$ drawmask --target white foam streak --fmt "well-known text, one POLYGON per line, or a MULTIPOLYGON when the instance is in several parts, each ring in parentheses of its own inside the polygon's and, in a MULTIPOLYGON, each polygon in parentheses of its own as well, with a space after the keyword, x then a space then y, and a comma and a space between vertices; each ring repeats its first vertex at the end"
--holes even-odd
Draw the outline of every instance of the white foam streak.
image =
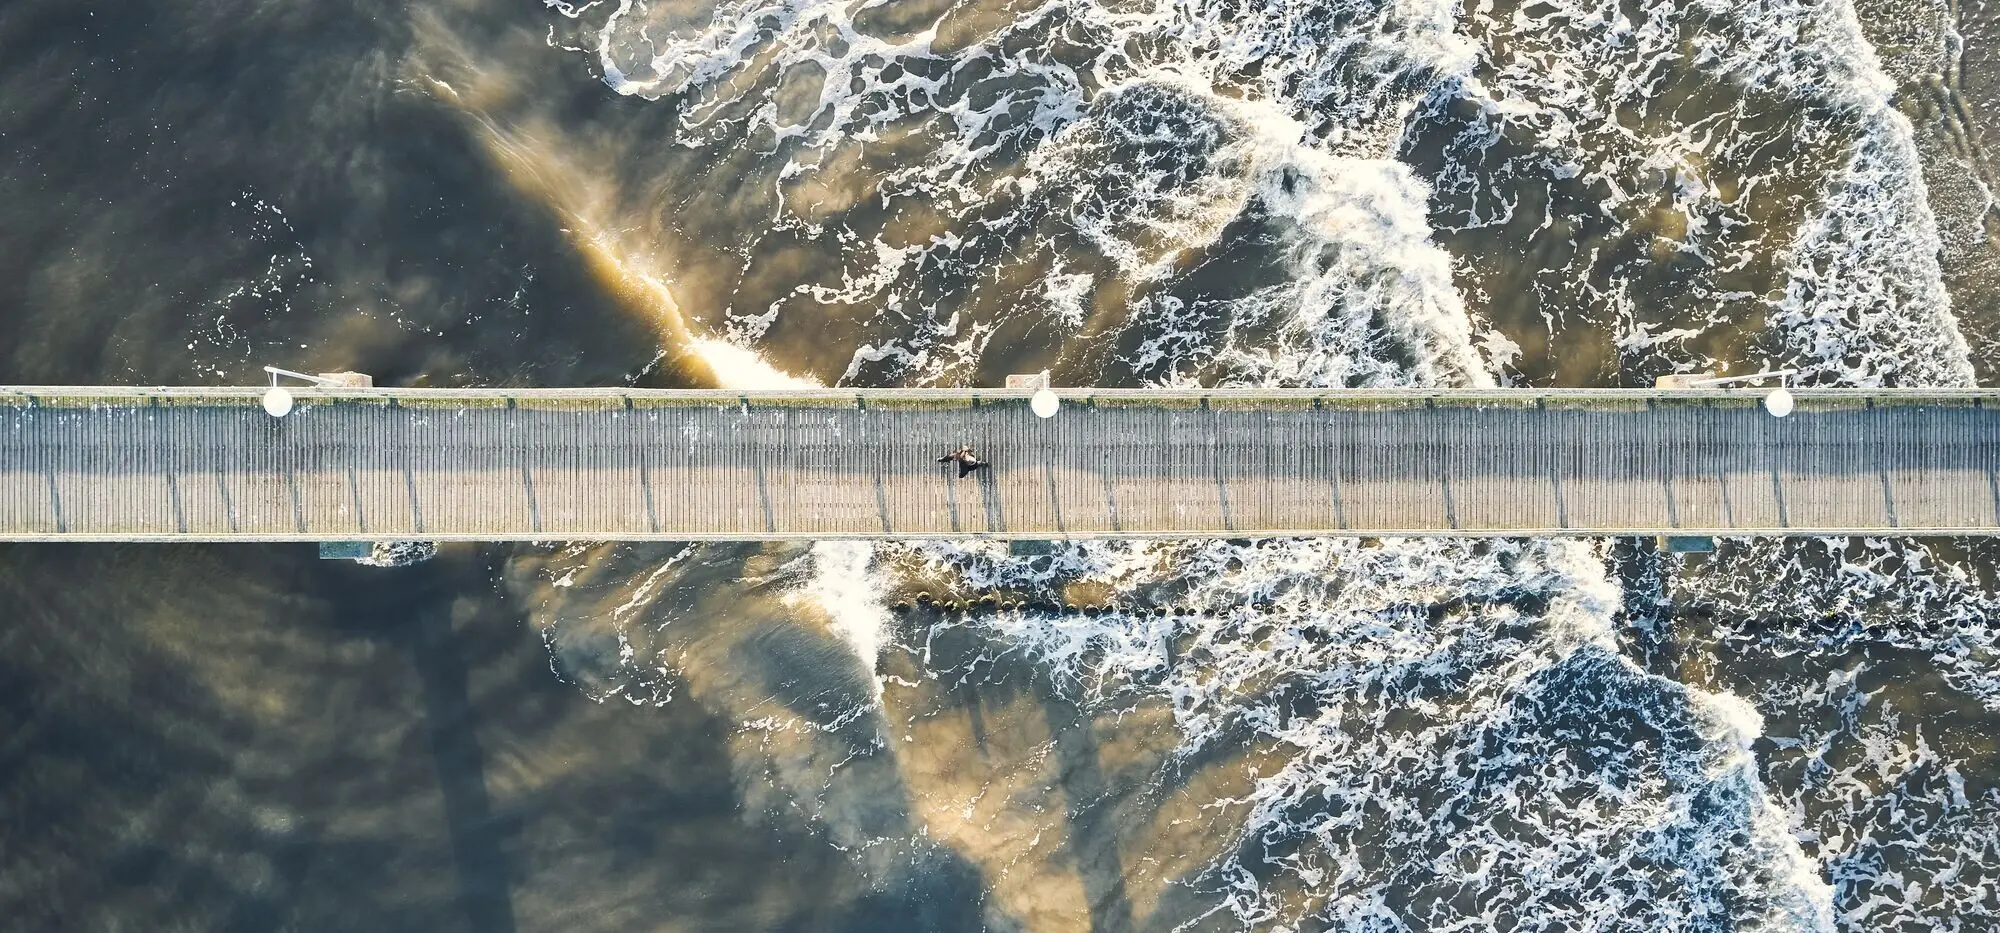
POLYGON ((816 381, 782 372, 755 351, 730 342, 713 338, 698 337, 692 340, 690 349, 706 362, 718 380, 720 388, 734 389, 767 390, 820 387, 816 381))
MULTIPOLYGON (((683 126, 693 144, 768 140, 788 154, 791 181, 920 123, 927 134, 872 195, 938 211, 946 230, 917 244, 849 243, 838 283, 807 288, 821 302, 885 308, 902 330, 855 350, 849 376, 878 363, 912 381, 943 381, 975 369, 997 328, 923 292, 912 271, 1011 252, 1034 229, 1074 239, 1089 269, 1051 261, 1036 313, 1066 334, 1090 322, 1092 291, 1115 279, 1133 295, 1134 369, 1153 382, 1258 385, 1494 385, 1491 360, 1519 352, 1504 336, 1478 334, 1430 225, 1434 190, 1467 201, 1464 229, 1508 223, 1519 205, 1464 168, 1525 134, 1539 150, 1521 161, 1553 182, 1587 182, 1615 225, 1657 224, 1665 249, 1722 276, 1749 265, 1758 246, 1737 235, 1742 198, 1768 178, 1718 179, 1766 143, 1725 114, 1660 129, 1651 92, 1680 61, 1794 103, 1859 115, 1851 150, 1788 250, 1783 300, 1701 285, 1704 300, 1762 311, 1817 380, 1849 384, 1969 382, 1970 368, 1937 271, 1937 244, 1906 123, 1887 104, 1889 88, 1842 0, 1647 3, 1639 10, 1548 0, 1496 24, 1483 4, 1470 17, 1522 51, 1472 81, 1481 50, 1460 31, 1457 3, 1320 0, 1142 5, 1043 3, 949 51, 938 48, 938 23, 886 40, 854 26, 859 6, 823 0, 726 1, 701 23, 621 0, 597 34, 603 78, 621 94, 684 97, 683 126), (1269 232, 1283 280, 1203 303, 1172 293, 1176 275, 1242 225, 1269 232), (1423 100, 1475 107, 1444 174, 1426 181, 1392 159, 1423 100), (767 81, 810 67, 827 76, 803 119, 781 120, 767 81), (1058 28, 1085 48, 1058 48, 1047 35, 1058 28), (1005 249, 971 249, 981 236, 1001 237, 1005 249)), ((1749 702, 1647 674, 1622 653, 1614 623, 1624 597, 1594 542, 1331 539, 1244 546, 1225 542, 1068 542, 1044 558, 1012 557, 996 543, 817 544, 800 588, 871 670, 887 636, 885 560, 909 554, 974 590, 1092 584, 1129 606, 1171 587, 1179 615, 983 612, 977 624, 1051 668, 1086 704, 1167 703, 1180 734, 1179 762, 1247 737, 1276 767, 1256 777, 1242 826, 1206 879, 1245 926, 1371 930, 1494 926, 1497 901, 1516 930, 1679 928, 1729 921, 1785 930, 1832 930, 1836 919, 1828 869, 1800 846, 1800 803, 1770 794, 1751 749, 1765 726, 1749 702), (1761 917, 1724 917, 1739 902, 1761 917)), ((1588 296, 1620 323, 1612 341, 1633 355, 1695 342, 1704 329, 1635 320, 1631 278, 1588 296)), ((701 340, 695 347, 731 388, 802 386, 738 344, 701 340)), ((746 341, 770 326, 774 308, 731 323, 746 341)), ((1826 125, 1803 128, 1832 147, 1851 142, 1826 125)), ((777 218, 814 234, 822 217, 777 218)))
MULTIPOLYGON (((1489 873, 1528 873, 1543 890, 1509 910, 1536 919, 1524 929, 1560 929, 1563 897, 1607 903, 1603 891, 1566 888, 1576 881, 1532 867, 1557 852, 1607 859, 1597 871, 1620 874, 1615 839, 1691 835, 1700 840, 1717 885, 1735 885, 1769 909, 1776 929, 1822 930, 1831 897, 1787 832, 1784 813, 1762 794, 1748 746, 1761 727, 1754 712, 1734 697, 1704 695, 1645 674, 1617 653, 1611 623, 1622 597, 1592 545, 1576 541, 1485 542, 1414 539, 1367 544, 1349 540, 1296 541, 1249 548, 1218 542, 1134 546, 1097 542, 1065 546, 1048 559, 1016 559, 991 546, 934 543, 922 553, 956 571, 970 586, 1028 586, 1045 579, 1083 580, 1129 594, 1169 580, 1188 588, 1175 600, 1190 616, 999 613, 981 623, 1053 668, 1097 704, 1156 694, 1167 698, 1184 736, 1181 756, 1192 756, 1220 741, 1239 742, 1244 728, 1285 753, 1278 771, 1257 777, 1237 844, 1263 858, 1224 857, 1213 880, 1245 926, 1285 929, 1314 919, 1346 930, 1417 921, 1385 906, 1398 882, 1397 858, 1371 848, 1374 824, 1432 823, 1457 806, 1481 812, 1493 803, 1478 774, 1511 772, 1519 758, 1480 736, 1495 728, 1531 742, 1565 742, 1542 712, 1511 726, 1518 703, 1543 704, 1586 721, 1627 707, 1569 681, 1650 684, 1616 689, 1679 699, 1707 722, 1708 748, 1690 751, 1702 765, 1661 762, 1658 768, 1689 768, 1721 810, 1687 796, 1647 804, 1648 796, 1608 786, 1598 790, 1623 802, 1600 817, 1535 817, 1546 853, 1522 849, 1520 841, 1496 835, 1461 836, 1451 865, 1475 860, 1489 873), (1723 842, 1740 830, 1754 843, 1747 864, 1723 842), (1303 894, 1261 881, 1280 870, 1306 886, 1303 894), (1401 803, 1428 796, 1445 807, 1435 818, 1401 803), (1302 689, 1315 698, 1312 713, 1291 712, 1302 689), (1427 725, 1413 729, 1390 722, 1413 713, 1427 725), (1517 600, 1542 603, 1534 617, 1515 608, 1517 600), (1464 606, 1426 622, 1438 604, 1464 606)), ((1628 904, 1664 921, 1682 904, 1696 912, 1714 893, 1671 894, 1670 884, 1628 904)), ((1477 874, 1454 881, 1455 869, 1436 882, 1488 891, 1477 874)), ((1648 702, 1632 710, 1671 722, 1675 709, 1648 702)), ((1518 820, 1531 817, 1526 797, 1508 805, 1518 820)), ((1558 784, 1539 793, 1576 793, 1558 784)), ((1452 838, 1441 823, 1427 831, 1452 838)))
MULTIPOLYGON (((1952 315, 1940 265, 1942 246, 1926 191, 1911 124, 1891 103, 1895 88, 1863 34, 1851 0, 1768 0, 1767 16, 1805 23, 1799 47, 1788 51, 1804 61, 1788 69, 1780 64, 1798 60, 1769 47, 1774 39, 1761 34, 1724 62, 1731 70, 1795 87, 1805 96, 1828 95, 1835 107, 1852 114, 1860 126, 1844 168, 1829 179, 1822 206, 1790 246, 1790 280, 1772 318, 1812 380, 1834 385, 1972 385, 1970 351, 1952 315)), ((1717 13, 1742 9, 1720 3, 1706 6, 1717 13)))
POLYGON ((1764 731, 1763 718, 1748 701, 1730 694, 1713 694, 1688 688, 1693 710, 1702 735, 1721 750, 1720 758, 1710 769, 1711 779, 1727 787, 1747 810, 1748 844, 1754 860, 1764 871, 1764 922, 1773 929, 1809 933, 1834 930, 1834 890, 1814 860, 1806 856, 1794 832, 1789 811, 1766 791, 1750 746, 1764 731))
POLYGON ((890 617, 881 595, 889 590, 889 582, 874 566, 876 549, 873 545, 858 541, 826 541, 814 543, 811 550, 812 565, 809 577, 795 595, 810 599, 826 613, 831 630, 854 650, 855 655, 870 674, 876 703, 881 701, 882 683, 876 672, 876 666, 890 623, 890 617))
POLYGON ((1941 241, 1924 189, 1911 126, 1883 97, 1866 105, 1865 128, 1845 169, 1831 180, 1824 204, 1791 247, 1790 280, 1771 320, 1795 353, 1807 379, 1834 385, 1971 386, 1974 380, 1969 348, 1952 314, 1940 267, 1941 241))
MULTIPOLYGON (((1099 102, 1138 85, 1178 83, 1205 108, 1236 115, 1236 151, 1218 160, 1228 166, 1154 202, 1108 204, 1096 227, 1086 212, 1065 212, 1136 284, 1159 280, 1185 250, 1206 245, 1250 203, 1290 219, 1297 236, 1289 262, 1303 273, 1298 284, 1243 299, 1234 312, 1243 331, 1273 319, 1286 322, 1287 346, 1274 351, 1299 384, 1479 384, 1487 371, 1451 329, 1465 327, 1445 255, 1426 239, 1424 187, 1388 160, 1417 101, 1438 82, 1468 75, 1477 56, 1455 26, 1455 5, 1441 2, 1329 0, 1251 4, 1197 2, 1135 7, 1051 2, 1021 11, 959 48, 939 50, 935 22, 888 40, 856 27, 857 6, 824 0, 744 0, 719 4, 704 20, 622 0, 596 30, 598 61, 608 83, 624 94, 688 97, 682 123, 688 143, 736 141, 746 129, 800 147, 783 174, 792 178, 820 170, 821 159, 937 116, 927 150, 879 181, 881 199, 916 198, 927 207, 972 217, 986 204, 1064 177, 1041 171, 1079 126, 1111 119, 1099 102), (782 120, 764 77, 809 72, 826 75, 809 110, 782 120), (1024 144, 1031 151, 1027 179, 1004 166, 1024 144), (1087 44, 1051 52, 1051 30, 1078 36, 1087 44), (1417 358, 1414 373, 1380 362, 1390 356, 1417 358), (1159 245, 1138 248, 1127 221, 1159 245), (1329 15, 1349 28, 1328 32, 1329 15)), ((931 306, 903 277, 908 270, 950 264, 963 243, 946 237, 913 249, 856 243, 838 287, 812 286, 819 301, 907 309, 931 306)), ((983 324, 968 333, 934 316, 911 335, 861 348, 848 375, 867 362, 894 361, 928 382, 963 372, 985 347, 983 324)), ((1074 322, 1081 302, 1074 291, 1057 291, 1039 312, 1074 322)), ((755 334, 771 323, 762 310, 729 331, 755 334)), ((1156 353, 1163 366, 1201 366, 1213 356, 1184 360, 1156 353)), ((558 12, 579 18, 590 5, 559 4, 558 12)), ((1242 361, 1231 359, 1220 376, 1233 381, 1242 361)), ((1133 168, 1086 161, 1087 172, 1133 168)), ((1185 369, 1159 373, 1166 378, 1192 377, 1185 369)))
MULTIPOLYGON (((1407 385, 1493 386, 1494 381, 1475 349, 1471 323, 1455 286, 1449 257, 1432 239, 1428 214, 1429 188, 1402 164, 1385 158, 1340 157, 1301 143, 1304 129, 1268 103, 1233 103, 1228 109, 1249 132, 1244 143, 1257 203, 1286 222, 1294 237, 1289 257, 1291 281, 1275 291, 1282 299, 1283 324, 1275 341, 1260 341, 1254 348, 1226 345, 1219 355, 1228 368, 1246 373, 1251 384, 1308 386, 1407 385), (1391 347, 1407 350, 1415 362, 1407 371, 1389 364, 1391 347)), ((1256 313, 1245 313, 1238 321, 1255 321, 1256 313)))

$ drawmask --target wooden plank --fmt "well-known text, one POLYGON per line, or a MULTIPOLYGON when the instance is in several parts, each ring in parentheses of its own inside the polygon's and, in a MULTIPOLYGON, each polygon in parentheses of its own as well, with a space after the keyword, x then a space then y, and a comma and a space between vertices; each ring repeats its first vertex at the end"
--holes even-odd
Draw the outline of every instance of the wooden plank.
POLYGON ((0 410, 0 441, 8 455, 0 458, 0 529, 18 529, 21 533, 50 535, 59 532, 52 492, 49 438, 41 425, 35 424, 40 413, 32 407, 17 404, 0 410))
POLYGON ((1988 435, 1983 457, 1980 433, 1981 413, 1975 410, 1929 407, 1886 419, 1881 431, 1890 451, 1879 471, 1884 487, 1883 495, 1894 507, 1900 528, 1977 528, 1989 499, 1967 491, 1986 487, 1992 446, 1988 435))
POLYGON ((1632 432, 1633 419, 1621 414, 1572 410, 1553 413, 1562 416, 1567 444, 1574 450, 1578 467, 1573 474, 1560 477, 1562 521, 1575 528, 1623 527, 1674 528, 1675 517, 1662 490, 1662 454, 1658 447, 1675 442, 1668 424, 1653 432, 1632 432))

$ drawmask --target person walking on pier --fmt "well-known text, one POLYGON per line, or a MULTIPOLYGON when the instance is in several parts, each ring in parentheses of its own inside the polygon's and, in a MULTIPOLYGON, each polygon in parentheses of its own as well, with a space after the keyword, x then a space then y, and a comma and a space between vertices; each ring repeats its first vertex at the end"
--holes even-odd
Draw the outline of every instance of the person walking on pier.
POLYGON ((980 469, 988 469, 990 465, 976 457, 973 448, 970 444, 966 444, 951 452, 937 459, 938 463, 956 462, 958 467, 958 478, 962 478, 980 469))

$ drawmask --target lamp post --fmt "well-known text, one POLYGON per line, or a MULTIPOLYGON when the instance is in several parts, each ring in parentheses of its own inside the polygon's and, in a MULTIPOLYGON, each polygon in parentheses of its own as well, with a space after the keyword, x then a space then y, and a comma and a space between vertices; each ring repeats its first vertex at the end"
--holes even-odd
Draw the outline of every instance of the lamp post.
POLYGON ((1771 416, 1783 418, 1795 411, 1796 401, 1792 394, 1782 383, 1783 378, 1799 373, 1796 369, 1779 370, 1769 370, 1756 373, 1736 376, 1704 376, 1693 378, 1678 376, 1664 377, 1660 380, 1662 387, 1679 388, 1714 388, 1736 383, 1753 382, 1776 378, 1780 380, 1780 385, 1766 394, 1762 405, 1771 416))
POLYGON ((1686 380, 1680 384, 1688 388, 1710 388, 1740 382, 1759 381, 1770 378, 1781 378, 1797 374, 1798 370, 1794 369, 1773 370, 1744 375, 1721 377, 1704 377, 1686 380))
POLYGON ((278 383, 280 377, 298 379, 320 387, 367 385, 373 383, 365 375, 348 373, 313 375, 267 365, 262 368, 271 376, 271 385, 262 398, 262 405, 267 414, 275 418, 282 418, 292 411, 294 403, 292 393, 278 383))

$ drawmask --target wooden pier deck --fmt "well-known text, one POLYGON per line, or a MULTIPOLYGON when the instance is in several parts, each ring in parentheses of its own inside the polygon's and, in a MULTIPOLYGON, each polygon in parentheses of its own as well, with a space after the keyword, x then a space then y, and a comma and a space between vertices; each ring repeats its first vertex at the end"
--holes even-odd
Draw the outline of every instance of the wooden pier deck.
POLYGON ((261 388, 0 387, 0 540, 698 539, 1160 536, 1990 534, 2000 531, 2000 394, 1993 391, 1799 391, 1797 413, 1779 420, 1762 411, 1757 392, 1704 390, 1248 391, 1062 390, 1063 410, 1046 421, 1029 412, 1024 391, 681 392, 615 389, 511 390, 298 389, 293 413, 273 419, 258 406, 261 388), (972 443, 993 469, 961 481, 934 458, 959 443, 972 443))

